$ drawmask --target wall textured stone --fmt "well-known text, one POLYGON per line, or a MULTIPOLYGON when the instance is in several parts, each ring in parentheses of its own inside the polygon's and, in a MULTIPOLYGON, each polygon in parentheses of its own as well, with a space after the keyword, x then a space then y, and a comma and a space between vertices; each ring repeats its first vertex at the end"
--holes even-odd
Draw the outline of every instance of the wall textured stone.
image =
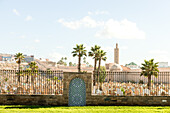
MULTIPOLYGON (((127 97, 129 96, 123 97, 105 96, 101 96, 93 95, 91 96, 87 96, 86 99, 86 105, 90 106, 107 105, 105 106, 110 105, 112 106, 117 105, 144 105, 149 106, 168 105, 166 106, 170 105, 170 97, 157 97, 149 96, 141 97, 143 96, 127 97)), ((68 100, 66 99, 61 95, 0 95, 0 105, 41 105, 58 106, 67 106, 68 104, 68 100)))
POLYGON ((166 96, 168 97, 162 96, 119 96, 121 97, 115 96, 107 96, 93 95, 91 96, 86 99, 86 104, 89 105, 127 105, 127 106, 132 105, 136 105, 143 106, 141 105, 151 106, 166 105, 170 105, 170 97, 166 96))
POLYGON ((81 73, 66 72, 64 75, 63 85, 64 85, 63 91, 63 95, 10 95, 4 94, 6 95, 0 95, 0 105, 41 105, 62 106, 66 106, 68 105, 69 91, 69 84, 71 80, 77 77, 82 79, 85 81, 86 89, 86 105, 96 105, 94 106, 101 105, 113 105, 111 106, 118 105, 146 105, 151 106, 166 105, 170 105, 170 96, 118 96, 120 97, 113 96, 95 95, 91 95, 92 89, 92 74, 90 73, 81 73))
POLYGON ((62 95, 0 95, 0 105, 57 105, 55 106, 61 105, 63 106, 68 105, 65 101, 65 100, 62 95))

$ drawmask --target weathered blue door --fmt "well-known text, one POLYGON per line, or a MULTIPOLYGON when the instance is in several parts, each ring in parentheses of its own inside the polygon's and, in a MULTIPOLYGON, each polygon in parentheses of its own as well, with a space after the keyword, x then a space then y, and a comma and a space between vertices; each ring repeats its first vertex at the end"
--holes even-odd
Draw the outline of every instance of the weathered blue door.
POLYGON ((69 85, 69 104, 67 105, 72 106, 85 106, 86 104, 86 88, 84 80, 83 80, 79 78, 76 78, 72 80, 71 81, 69 85))

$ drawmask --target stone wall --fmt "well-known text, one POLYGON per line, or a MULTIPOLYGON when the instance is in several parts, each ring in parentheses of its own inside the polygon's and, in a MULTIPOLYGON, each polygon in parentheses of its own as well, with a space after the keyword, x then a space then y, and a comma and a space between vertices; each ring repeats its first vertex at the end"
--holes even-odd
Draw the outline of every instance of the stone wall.
POLYGON ((47 105, 51 106, 49 105, 59 106, 59 105, 63 106, 68 105, 66 101, 65 103, 65 100, 62 95, 0 95, 0 105, 47 105))
POLYGON ((147 106, 153 106, 166 105, 170 105, 170 97, 160 96, 122 96, 118 97, 114 96, 105 96, 93 95, 89 97, 87 97, 86 104, 87 105, 95 105, 93 106, 99 105, 103 105, 107 106, 108 105, 112 106, 119 105, 127 106, 132 105, 137 106, 135 105, 144 106, 142 105, 147 106))
MULTIPOLYGON (((103 105, 107 106, 124 105, 128 106, 131 105, 137 105, 142 106, 140 105, 153 106, 166 105, 170 105, 170 97, 166 97, 160 96, 162 97, 147 96, 149 97, 145 96, 146 97, 140 96, 131 97, 127 96, 123 97, 105 96, 101 96, 93 95, 91 96, 87 96, 86 99, 86 105, 89 106, 94 106, 103 105)), ((58 106, 68 106, 68 99, 63 98, 63 96, 61 95, 0 95, 0 105, 33 105, 58 106)))
POLYGON ((170 96, 116 96, 118 97, 114 96, 94 95, 91 95, 92 89, 92 74, 90 73, 73 73, 66 72, 68 73, 64 73, 64 78, 63 82, 64 86, 63 91, 63 95, 10 95, 4 94, 6 95, 0 95, 0 105, 40 105, 59 106, 66 106, 68 105, 69 91, 69 84, 71 80, 77 77, 82 79, 85 81, 86 89, 86 105, 96 105, 94 106, 101 105, 113 105, 111 106, 118 105, 153 105, 151 106, 157 105, 155 106, 162 105, 170 105, 170 96))

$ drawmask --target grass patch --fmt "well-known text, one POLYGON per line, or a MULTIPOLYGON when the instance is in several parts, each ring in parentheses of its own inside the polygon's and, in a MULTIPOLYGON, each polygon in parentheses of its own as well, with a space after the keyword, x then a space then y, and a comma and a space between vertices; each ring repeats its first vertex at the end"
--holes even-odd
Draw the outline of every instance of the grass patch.
POLYGON ((170 113, 170 107, 168 106, 90 106, 78 107, 74 107, 54 106, 35 106, 17 105, 3 105, 5 106, 0 106, 0 113, 56 113, 57 112, 62 113, 170 113))

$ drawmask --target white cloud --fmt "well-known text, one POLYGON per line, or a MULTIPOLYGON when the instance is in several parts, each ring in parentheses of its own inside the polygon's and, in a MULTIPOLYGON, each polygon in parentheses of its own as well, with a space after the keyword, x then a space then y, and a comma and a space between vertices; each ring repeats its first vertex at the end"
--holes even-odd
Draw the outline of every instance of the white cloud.
POLYGON ((108 15, 109 13, 110 12, 104 11, 97 11, 93 12, 89 11, 88 14, 89 15, 108 15))
POLYGON ((95 36, 97 37, 110 38, 126 39, 145 39, 145 32, 144 32, 140 30, 139 29, 136 25, 136 23, 129 21, 126 19, 125 19, 121 21, 116 21, 112 19, 110 19, 107 21, 106 22, 102 30, 97 32, 95 36))
POLYGON ((25 19, 25 21, 29 21, 33 19, 32 16, 27 16, 25 19))
POLYGON ((27 37, 24 35, 20 36, 19 38, 23 39, 27 37))
POLYGON ((11 35, 12 33, 12 35, 16 33, 14 32, 10 32, 11 35))
POLYGON ((34 42, 39 43, 41 41, 37 39, 35 40, 34 41, 34 42))
POLYGON ((59 19, 58 22, 62 24, 66 27, 72 29, 78 29, 82 27, 92 28, 96 28, 96 27, 104 25, 104 22, 100 21, 97 21, 88 16, 85 16, 85 17, 79 20, 75 21, 70 21, 68 22, 63 19, 59 19))
POLYGON ((20 13, 15 9, 11 10, 14 11, 12 12, 18 16, 20 16, 20 13))
POLYGON ((58 22, 62 24, 66 27, 72 29, 76 29, 80 28, 80 22, 78 21, 71 22, 67 22, 63 19, 59 19, 58 22))
MULTIPOLYGON (((136 23, 126 20, 128 19, 121 20, 123 21, 118 21, 111 19, 110 19, 106 21, 97 21, 89 16, 85 16, 85 17, 79 20, 73 21, 66 21, 63 19, 59 19, 58 22, 62 24, 66 27, 72 29, 89 28, 99 28, 100 26, 100 30, 95 33, 95 37, 108 38, 126 39, 145 39, 145 32, 139 29, 136 25, 136 23)), ((91 14, 90 11, 89 14, 91 14)))
POLYGON ((93 15, 93 12, 89 11, 88 14, 89 15, 93 15))

